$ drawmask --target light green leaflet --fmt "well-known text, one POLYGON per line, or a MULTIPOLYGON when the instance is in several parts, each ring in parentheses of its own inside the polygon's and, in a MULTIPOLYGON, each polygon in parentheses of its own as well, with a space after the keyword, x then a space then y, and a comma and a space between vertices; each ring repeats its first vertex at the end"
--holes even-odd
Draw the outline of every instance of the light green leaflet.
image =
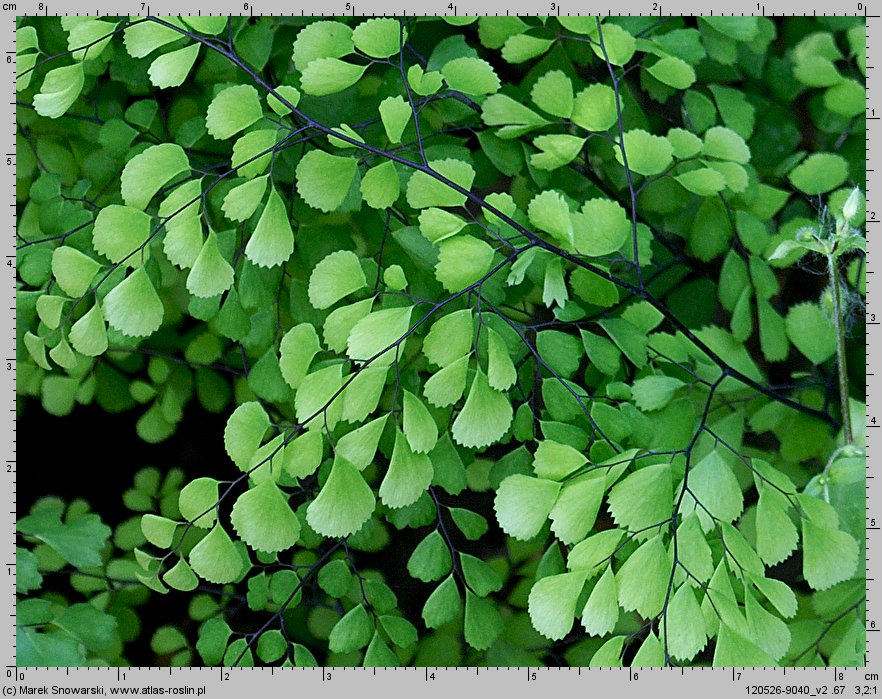
POLYGON ((73 104, 81 92, 84 82, 83 64, 77 63, 70 66, 52 69, 45 77, 39 94, 34 97, 34 109, 42 116, 55 119, 62 116, 73 104))
POLYGON ((284 202, 274 187, 270 192, 267 202, 254 230, 245 248, 245 254, 252 262, 261 267, 273 267, 283 264, 291 255, 294 249, 294 235, 284 202))
POLYGON ((189 160, 183 149, 178 144, 165 143, 159 145, 151 146, 129 160, 121 174, 121 191, 123 199, 128 206, 143 210, 160 188, 170 180, 178 178, 189 171, 189 160))
POLYGON ((358 258, 355 254, 349 251, 338 251, 324 258, 314 269, 310 277, 309 286, 309 296, 310 302, 316 309, 324 309, 329 307, 345 296, 362 288, 367 283, 358 258))
POLYGON ((298 192, 309 205, 324 211, 331 211, 339 207, 346 197, 357 171, 356 160, 348 157, 333 156, 322 151, 312 150, 297 165, 297 180, 298 192))
POLYGON ((208 133, 217 139, 227 139, 249 126, 262 117, 262 111, 257 90, 249 85, 240 85, 227 88, 218 94, 211 103, 208 108, 206 116, 206 126, 208 133))

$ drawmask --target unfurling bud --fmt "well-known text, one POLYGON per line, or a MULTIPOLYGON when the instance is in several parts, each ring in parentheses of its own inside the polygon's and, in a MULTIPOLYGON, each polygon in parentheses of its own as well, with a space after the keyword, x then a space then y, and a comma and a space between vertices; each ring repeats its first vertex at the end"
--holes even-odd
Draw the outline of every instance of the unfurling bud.
POLYGON ((812 240, 815 236, 814 230, 808 227, 803 227, 797 232, 796 236, 796 240, 800 242, 807 242, 812 240))
POLYGON ((822 293, 819 301, 821 309, 823 310, 828 317, 835 317, 835 308, 832 290, 829 286, 822 293))
POLYGON ((845 203, 842 210, 843 216, 847 221, 851 221, 857 214, 862 202, 862 194, 859 188, 855 187, 850 194, 845 203))

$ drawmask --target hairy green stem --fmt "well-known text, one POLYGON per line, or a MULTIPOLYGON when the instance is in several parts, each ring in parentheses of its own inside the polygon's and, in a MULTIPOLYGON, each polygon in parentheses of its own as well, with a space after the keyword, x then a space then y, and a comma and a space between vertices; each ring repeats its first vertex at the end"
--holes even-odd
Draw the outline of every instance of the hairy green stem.
POLYGON ((849 393, 845 346, 845 320, 843 315, 838 263, 836 256, 830 253, 827 257, 828 263, 828 271, 831 289, 836 340, 837 375, 845 445, 853 445, 854 439, 849 408, 849 393))

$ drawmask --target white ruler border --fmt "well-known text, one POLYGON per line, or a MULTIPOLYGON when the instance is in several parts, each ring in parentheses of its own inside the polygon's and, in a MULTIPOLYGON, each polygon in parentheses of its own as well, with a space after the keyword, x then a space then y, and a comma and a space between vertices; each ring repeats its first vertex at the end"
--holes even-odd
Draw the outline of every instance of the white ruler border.
MULTIPOLYGON (((882 352, 877 338, 881 322, 871 320, 876 283, 870 251, 875 251, 874 226, 867 225, 867 538, 867 666, 863 668, 665 668, 654 669, 518 668, 390 668, 381 670, 350 668, 15 668, 15 531, 17 460, 16 456, 15 271, 7 269, 12 295, 0 316, 0 340, 5 346, 2 387, 10 398, 9 408, 0 422, 5 458, 5 481, 0 486, 1 514, 7 523, 9 537, 3 548, 9 586, 6 595, 9 633, 0 635, 6 675, 2 684, 4 697, 26 694, 69 695, 74 688, 91 690, 94 695, 111 695, 113 688, 140 688, 142 693, 184 696, 237 697, 246 692, 274 697, 290 691, 329 690, 354 697, 356 692, 379 691, 402 696, 418 690, 426 699, 450 696, 451 691, 568 691, 581 687, 602 693, 619 692, 631 697, 647 691, 664 696, 692 697, 714 692, 722 696, 753 694, 824 696, 878 696, 881 620, 874 592, 880 569, 875 553, 880 527, 880 486, 876 478, 882 384, 882 352), (286 679, 297 683, 289 690, 286 679)), ((525 3, 518 0, 485 0, 474 4, 433 0, 414 11, 413 5, 396 0, 372 3, 336 1, 322 11, 293 8, 287 3, 262 0, 258 3, 214 0, 212 12, 194 11, 198 15, 352 16, 433 15, 637 15, 796 16, 843 15, 867 17, 867 212, 881 204, 876 198, 882 172, 876 165, 882 152, 882 105, 879 101, 882 54, 882 23, 873 0, 838 6, 816 0, 756 3, 733 0, 721 8, 708 8, 706 0, 623 1, 610 6, 562 1, 525 3)), ((7 21, 6 72, 10 99, 5 102, 9 128, 4 140, 2 179, 11 222, 6 260, 16 260, 15 137, 15 16, 154 14, 181 14, 179 4, 168 2, 111 2, 100 0, 70 4, 60 1, 26 2, 0 2, 0 21, 7 21)))

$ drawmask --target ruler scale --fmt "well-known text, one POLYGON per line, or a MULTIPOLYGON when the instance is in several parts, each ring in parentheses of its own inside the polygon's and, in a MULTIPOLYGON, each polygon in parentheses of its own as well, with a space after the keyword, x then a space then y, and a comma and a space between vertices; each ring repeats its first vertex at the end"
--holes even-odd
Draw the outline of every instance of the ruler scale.
POLYGON ((882 410, 882 354, 879 349, 880 320, 875 316, 875 268, 869 251, 876 249, 873 209, 882 205, 877 164, 881 156, 882 84, 882 21, 880 4, 849 1, 843 5, 811 0, 780 2, 732 2, 713 8, 695 0, 626 1, 613 5, 582 5, 568 0, 536 3, 489 0, 477 6, 438 0, 421 5, 418 12, 401 0, 334 2, 320 13, 269 0, 251 2, 216 0, 208 13, 198 9, 190 14, 209 15, 357 16, 434 15, 566 15, 590 14, 676 16, 684 15, 783 16, 845 15, 866 17, 867 42, 866 139, 867 179, 865 185, 867 217, 866 378, 867 431, 866 552, 867 666, 856 668, 393 668, 22 668, 15 665, 16 429, 16 100, 15 16, 154 14, 181 14, 179 5, 167 2, 112 3, 102 0, 75 3, 29 1, 0 3, 0 16, 6 23, 5 80, 10 97, 5 103, 10 131, 3 141, 3 175, 11 228, 5 260, 11 294, 2 314, 3 388, 10 401, 2 419, 5 471, 0 493, 9 538, 2 548, 6 573, 5 612, 9 621, 0 637, 4 668, 3 695, 140 694, 219 697, 328 690, 333 693, 380 692, 403 695, 419 692, 428 697, 449 697, 451 692, 613 692, 633 696, 650 692, 663 696, 698 696, 713 692, 723 697, 750 694, 822 696, 878 696, 882 663, 882 617, 876 591, 882 574, 876 554, 882 520, 880 485, 876 476, 882 410))
MULTIPOLYGON (((5 466, 4 473, 5 482, 0 490, 3 494, 2 514, 12 522, 16 516, 17 464, 16 431, 17 398, 16 393, 16 292, 17 213, 16 204, 16 144, 17 138, 16 103, 16 9, 14 5, 4 19, 7 28, 2 32, 7 36, 4 65, 7 72, 5 82, 10 98, 3 102, 8 120, 2 120, 9 125, 9 137, 4 138, 4 190, 8 198, 9 244, 5 248, 5 271, 9 274, 8 283, 11 288, 11 295, 3 313, 2 345, 4 354, 3 377, 3 394, 9 398, 8 409, 3 411, 4 415, 2 422, 5 466)), ((3 547, 4 567, 11 594, 5 598, 13 604, 7 611, 9 622, 6 633, 0 631, 3 641, 3 653, 7 663, 15 659, 16 623, 15 613, 16 589, 16 572, 15 567, 16 533, 12 525, 8 531, 9 537, 3 547)))

